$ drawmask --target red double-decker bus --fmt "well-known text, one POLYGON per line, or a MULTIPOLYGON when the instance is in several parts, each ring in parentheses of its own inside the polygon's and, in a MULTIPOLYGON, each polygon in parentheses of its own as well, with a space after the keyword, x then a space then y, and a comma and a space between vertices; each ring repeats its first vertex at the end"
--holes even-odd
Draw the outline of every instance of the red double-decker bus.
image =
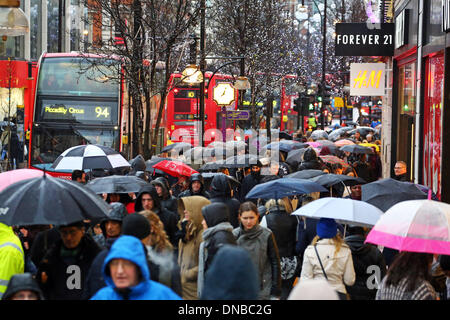
MULTIPOLYGON (((168 130, 169 137, 172 142, 189 142, 195 146, 199 146, 198 134, 201 130, 200 111, 199 109, 200 103, 199 85, 192 85, 184 84, 181 80, 182 75, 178 73, 171 74, 170 85, 171 90, 168 93, 165 107, 166 113, 166 123, 168 130)), ((205 86, 209 87, 205 91, 205 112, 204 131, 205 129, 204 142, 205 146, 216 140, 217 135, 222 129, 222 109, 213 99, 213 88, 219 83, 224 82, 228 82, 232 84, 234 81, 233 76, 216 73, 211 80, 212 72, 205 72, 205 86)), ((235 101, 229 106, 227 106, 227 110, 236 110, 238 103, 238 90, 235 90, 235 101)), ((234 121, 226 120, 226 130, 233 130, 235 125, 234 121)), ((218 136, 217 140, 221 140, 218 136)))
POLYGON ((281 81, 281 89, 280 106, 281 116, 280 131, 287 131, 291 133, 298 129, 298 113, 293 109, 294 105, 294 101, 298 96, 298 92, 295 91, 295 86, 298 77, 295 75, 284 75, 281 81))
POLYGON ((30 135, 28 167, 45 170, 50 174, 57 177, 68 178, 72 172, 57 172, 51 169, 51 165, 62 152, 71 147, 83 144, 98 144, 122 151, 121 137, 123 128, 122 124, 124 105, 123 95, 124 91, 123 81, 117 81, 120 70, 116 60, 94 55, 76 53, 43 53, 38 62, 38 69, 34 107, 27 118, 30 135), (98 59, 98 63, 91 61, 98 59), (96 67, 86 68, 90 65, 96 67))

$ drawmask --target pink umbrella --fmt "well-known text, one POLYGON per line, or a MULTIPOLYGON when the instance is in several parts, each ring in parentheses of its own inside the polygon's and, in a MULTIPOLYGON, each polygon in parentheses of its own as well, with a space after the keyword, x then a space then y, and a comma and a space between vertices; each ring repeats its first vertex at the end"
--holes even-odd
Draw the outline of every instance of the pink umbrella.
MULTIPOLYGON (((40 170, 32 169, 16 169, 18 170, 13 170, 1 173, 0 174, 0 192, 7 187, 12 184, 19 181, 33 178, 38 177, 42 177, 44 173, 40 170)), ((45 175, 49 176, 48 174, 45 175)))
POLYGON ((339 140, 335 142, 335 144, 336 146, 341 147, 345 145, 351 145, 356 144, 350 140, 346 139, 341 139, 343 140, 339 140))
POLYGON ((450 205, 445 203, 431 200, 411 200, 401 202, 391 207, 380 219, 375 225, 366 238, 366 242, 384 246, 402 251, 428 253, 450 255, 450 205))
POLYGON ((318 149, 322 148, 323 145, 318 142, 306 142, 306 144, 307 144, 314 148, 318 148, 318 149))

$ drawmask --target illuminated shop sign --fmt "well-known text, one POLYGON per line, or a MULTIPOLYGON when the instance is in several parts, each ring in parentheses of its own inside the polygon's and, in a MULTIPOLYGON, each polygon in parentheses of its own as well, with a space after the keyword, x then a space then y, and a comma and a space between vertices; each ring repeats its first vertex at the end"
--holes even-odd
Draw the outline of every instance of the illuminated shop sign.
POLYGON ((383 96, 385 87, 385 63, 352 63, 350 67, 350 96, 383 96))
POLYGON ((393 23, 381 23, 377 24, 367 23, 336 23, 335 50, 335 56, 394 56, 394 40, 395 28, 393 23))

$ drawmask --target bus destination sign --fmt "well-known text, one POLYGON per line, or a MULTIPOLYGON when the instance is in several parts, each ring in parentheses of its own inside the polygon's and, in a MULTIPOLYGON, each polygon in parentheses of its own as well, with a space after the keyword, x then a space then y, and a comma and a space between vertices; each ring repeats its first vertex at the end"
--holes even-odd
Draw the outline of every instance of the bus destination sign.
POLYGON ((43 121, 48 120, 63 120, 81 122, 111 122, 112 117, 111 112, 111 107, 101 103, 94 104, 94 103, 87 104, 83 101, 78 104, 74 103, 66 104, 68 103, 42 103, 41 116, 43 121))

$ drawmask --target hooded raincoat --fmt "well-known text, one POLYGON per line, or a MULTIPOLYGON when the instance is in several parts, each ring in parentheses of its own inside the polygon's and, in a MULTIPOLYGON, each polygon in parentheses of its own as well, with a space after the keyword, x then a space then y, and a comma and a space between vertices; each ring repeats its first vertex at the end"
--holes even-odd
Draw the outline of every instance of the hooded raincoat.
POLYGON ((180 297, 174 293, 171 289, 150 279, 150 274, 143 245, 138 239, 132 236, 123 235, 114 242, 103 264, 103 274, 107 287, 100 289, 90 300, 180 300, 180 297), (125 290, 117 290, 109 271, 109 263, 114 259, 125 259, 131 261, 139 268, 141 277, 138 284, 125 290))
MULTIPOLYGON (((180 267, 181 276, 182 294, 183 299, 189 300, 198 299, 197 292, 197 281, 199 258, 199 249, 202 239, 203 228, 202 223, 203 217, 200 210, 205 206, 211 203, 208 199, 200 196, 192 196, 190 197, 184 197, 179 200, 179 212, 182 221, 184 218, 184 210, 188 211, 190 215, 190 222, 185 226, 186 232, 183 238, 179 242, 178 263, 180 267)), ((181 229, 182 222, 180 220, 179 224, 181 229)))
POLYGON ((169 240, 175 248, 177 248, 176 233, 178 230, 177 226, 178 216, 173 212, 167 210, 161 206, 161 203, 156 190, 154 186, 150 185, 145 185, 147 186, 142 187, 136 199, 135 206, 136 213, 143 210, 142 201, 142 196, 145 194, 149 194, 153 200, 154 204, 152 211, 157 214, 164 226, 164 230, 165 230, 169 238, 169 240))
POLYGON ((203 241, 200 246, 199 253, 199 262, 198 285, 197 292, 198 290, 198 297, 201 297, 203 286, 205 273, 211 264, 218 250, 225 244, 237 245, 234 235, 232 234, 233 228, 229 221, 228 207, 222 203, 213 203, 202 208, 202 215, 208 227, 202 234, 203 241))
POLYGON ((211 197, 210 199, 211 203, 224 203, 228 208, 229 217, 229 221, 234 228, 239 227, 239 221, 238 216, 240 204, 239 200, 231 197, 231 186, 229 181, 227 177, 223 175, 218 175, 213 178, 211 182, 211 197))

